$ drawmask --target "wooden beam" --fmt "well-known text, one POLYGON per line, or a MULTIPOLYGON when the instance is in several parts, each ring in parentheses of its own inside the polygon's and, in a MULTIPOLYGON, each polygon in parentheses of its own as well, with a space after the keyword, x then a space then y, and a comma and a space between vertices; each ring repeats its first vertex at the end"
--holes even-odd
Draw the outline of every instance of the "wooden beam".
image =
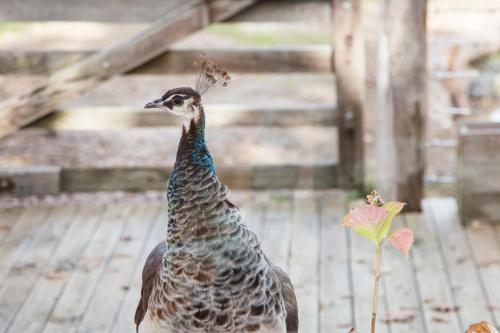
MULTIPOLYGON (((425 147, 425 123, 427 108, 426 77, 426 19, 427 1, 400 0, 398 1, 390 1, 388 7, 388 30, 389 79, 388 86, 390 107, 393 111, 392 129, 394 153, 392 163, 392 167, 395 171, 389 186, 391 195, 387 197, 407 203, 407 211, 421 211, 421 201, 424 193, 424 178, 425 159, 424 155, 425 147)), ((384 158, 380 155, 377 159, 384 158)))
MULTIPOLYGON (((87 0, 83 1, 71 0, 62 2, 58 0, 1 0, 0 5, 0 21, 86 21, 122 23, 127 22, 151 22, 170 12, 174 11, 186 1, 182 0, 144 0, 140 1, 130 0, 87 0)), ((319 22, 328 22, 328 2, 324 0, 265 0, 247 14, 237 16, 233 20, 242 21, 287 21, 294 22, 298 20, 319 22)), ((212 9, 214 20, 224 20, 230 17, 227 13, 232 8, 239 12, 240 4, 248 0, 215 0, 212 9)))
MULTIPOLYGON (((47 83, 25 94, 12 97, 0 104, 0 138, 5 136, 53 111, 56 106, 62 102, 69 100, 90 90, 115 75, 129 71, 165 52, 170 45, 186 36, 207 26, 211 21, 209 3, 201 0, 185 0, 181 6, 154 22, 147 29, 135 36, 120 43, 111 46, 75 64, 56 73, 47 79, 47 83)), ((247 7, 254 2, 245 0, 238 3, 239 7, 228 6, 228 13, 217 13, 214 19, 223 18, 247 7)))
POLYGON ((365 75, 364 44, 361 15, 362 13, 361 0, 332 0, 333 4, 333 48, 335 49, 334 66, 336 74, 336 94, 338 101, 338 116, 339 174, 339 184, 343 187, 349 187, 362 188, 364 183, 364 154, 363 131, 363 116, 365 92, 365 75))
MULTIPOLYGON (((164 111, 135 109, 130 107, 102 106, 100 107, 82 107, 56 111, 31 125, 31 126, 53 130, 90 130, 123 129, 139 127, 152 127, 179 126, 181 122, 178 118, 167 115, 164 111)), ((295 105, 291 107, 284 107, 228 105, 207 105, 205 109, 210 110, 210 115, 207 119, 207 126, 212 127, 245 126, 334 126, 336 119, 336 111, 334 106, 329 104, 310 104, 306 105, 295 105)))
MULTIPOLYGON (((249 47, 233 49, 200 50, 178 49, 165 52, 152 60, 128 72, 132 74, 169 74, 192 73, 197 69, 192 63, 203 53, 216 62, 222 64, 231 73, 278 73, 301 72, 331 72, 331 55, 332 51, 330 47, 321 45, 302 45, 300 46, 274 47, 249 47)), ((92 50, 76 51, 48 50, 0 50, 0 74, 51 74, 67 65, 73 64, 98 51, 92 50)))

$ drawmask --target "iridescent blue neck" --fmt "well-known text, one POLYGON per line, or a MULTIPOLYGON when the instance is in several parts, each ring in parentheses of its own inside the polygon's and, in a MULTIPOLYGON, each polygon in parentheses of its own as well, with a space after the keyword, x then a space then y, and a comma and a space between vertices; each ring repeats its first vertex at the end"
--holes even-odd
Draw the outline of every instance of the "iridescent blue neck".
POLYGON ((191 165, 201 169, 209 169, 215 173, 215 167, 205 141, 205 114, 202 106, 200 105, 195 111, 195 116, 188 125, 184 125, 182 135, 179 143, 174 171, 179 168, 182 161, 187 161, 189 165, 191 165))

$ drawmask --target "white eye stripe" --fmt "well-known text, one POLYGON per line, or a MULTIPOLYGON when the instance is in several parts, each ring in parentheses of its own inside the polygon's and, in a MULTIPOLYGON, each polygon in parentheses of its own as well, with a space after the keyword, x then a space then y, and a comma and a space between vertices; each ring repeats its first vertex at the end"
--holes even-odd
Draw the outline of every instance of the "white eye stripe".
POLYGON ((184 98, 188 96, 187 95, 179 94, 175 94, 171 96, 166 100, 164 101, 170 101, 174 98, 177 97, 181 97, 179 98, 186 99, 184 98))

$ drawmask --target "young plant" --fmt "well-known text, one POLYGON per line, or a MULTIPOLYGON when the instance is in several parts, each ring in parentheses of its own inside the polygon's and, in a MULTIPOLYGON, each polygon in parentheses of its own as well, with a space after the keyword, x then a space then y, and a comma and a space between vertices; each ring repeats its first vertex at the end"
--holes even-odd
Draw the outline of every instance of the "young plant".
POLYGON ((381 255, 382 245, 385 240, 404 253, 407 258, 414 239, 413 232, 410 228, 401 228, 391 232, 392 222, 395 216, 400 213, 406 203, 399 202, 390 202, 384 203, 382 199, 375 190, 367 196, 368 204, 358 208, 351 209, 341 222, 343 226, 352 228, 358 234, 374 242, 376 255, 375 276, 372 305, 371 333, 376 333, 376 325, 378 294, 381 275, 381 255))

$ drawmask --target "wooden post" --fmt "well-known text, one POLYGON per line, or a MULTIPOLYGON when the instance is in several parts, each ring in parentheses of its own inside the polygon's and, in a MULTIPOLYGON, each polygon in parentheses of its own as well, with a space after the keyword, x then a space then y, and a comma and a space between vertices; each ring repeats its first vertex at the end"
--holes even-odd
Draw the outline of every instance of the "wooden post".
POLYGON ((363 132, 363 116, 365 92, 365 67, 364 44, 361 15, 362 11, 361 6, 362 0, 333 0, 333 28, 334 68, 336 76, 336 86, 338 109, 338 116, 339 186, 362 189, 364 184, 364 155, 363 132))
POLYGON ((425 124, 427 103, 426 84, 426 14, 427 0, 400 0, 384 2, 382 22, 387 25, 382 30, 379 48, 379 63, 378 94, 379 100, 377 114, 377 156, 376 161, 378 186, 382 194, 388 199, 406 202, 408 211, 420 211, 424 185, 423 181, 425 162, 424 156, 425 142, 425 124))

